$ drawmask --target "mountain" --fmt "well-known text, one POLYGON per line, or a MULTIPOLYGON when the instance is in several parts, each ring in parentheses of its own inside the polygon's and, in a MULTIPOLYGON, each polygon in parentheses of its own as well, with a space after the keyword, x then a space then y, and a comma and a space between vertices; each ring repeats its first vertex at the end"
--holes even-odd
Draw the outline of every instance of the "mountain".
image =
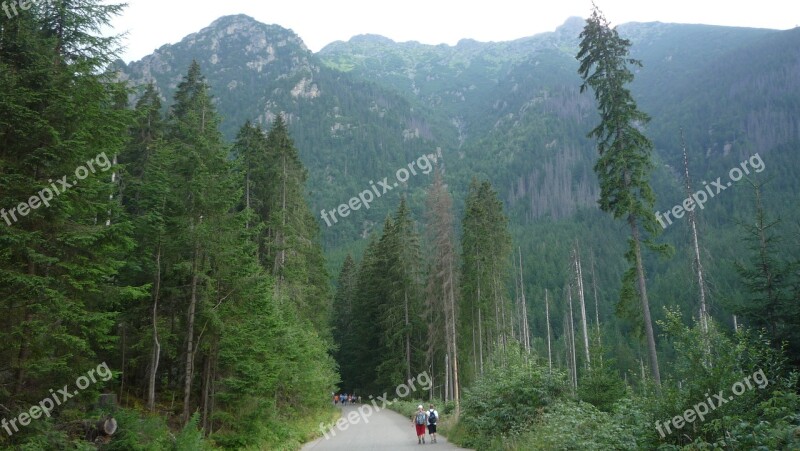
MULTIPOLYGON (((611 317, 622 266, 620 226, 597 210, 598 183, 592 168, 596 155, 594 143, 585 136, 598 121, 591 93, 581 93, 575 56, 583 20, 572 17, 554 31, 507 42, 481 42, 465 39, 452 46, 393 41, 378 35, 363 35, 330 44, 314 55, 292 31, 240 15, 220 18, 208 27, 135 63, 119 66, 121 75, 137 86, 153 79, 166 100, 192 60, 197 60, 213 89, 228 139, 247 118, 266 127, 278 112, 285 115, 309 175, 309 196, 313 211, 332 210, 386 177, 392 185, 396 171, 425 154, 444 167, 459 212, 472 177, 489 179, 504 200, 517 245, 532 256, 526 268, 534 290, 560 287, 570 241, 577 237, 591 244, 603 265, 597 273, 604 313, 611 317)), ((763 197, 768 211, 782 214, 781 233, 795 233, 787 226, 797 220, 800 168, 795 157, 800 138, 800 28, 785 31, 654 22, 622 24, 619 33, 633 42, 632 56, 642 61, 632 88, 642 110, 653 117, 646 131, 655 143, 653 182, 659 211, 667 211, 684 199, 681 134, 685 138, 694 185, 727 177, 729 170, 758 152, 765 164, 765 172, 751 175, 770 180, 763 197)), ((753 217, 752 189, 741 181, 706 205, 698 217, 708 255, 715 263, 708 269, 716 289, 715 314, 724 316, 726 305, 740 297, 730 261, 742 255, 739 222, 753 217)), ((363 249, 365 236, 394 209, 401 194, 406 194, 416 217, 421 218, 422 190, 431 180, 420 173, 399 184, 378 201, 329 226, 320 218, 333 274, 347 252, 363 249)), ((649 262, 655 279, 653 309, 657 318, 662 305, 693 303, 685 288, 684 254, 688 255, 686 220, 667 229, 663 239, 677 247, 678 260, 649 262)))
MULTIPOLYGON (((249 119, 267 129, 278 113, 285 117, 309 174, 312 205, 315 211, 333 209, 369 187, 369 180, 379 180, 390 171, 403 166, 425 154, 435 155, 437 147, 450 140, 447 125, 426 109, 417 107, 401 95, 380 87, 372 82, 337 71, 322 64, 318 56, 311 53, 293 32, 280 26, 261 24, 246 15, 222 17, 203 30, 188 36, 176 44, 163 46, 142 60, 126 65, 118 63, 119 75, 133 86, 141 86, 153 80, 166 104, 190 63, 197 59, 215 97, 217 107, 223 118, 221 128, 225 136, 232 140, 240 126, 249 119)), ((332 245, 366 235, 395 206, 391 201, 378 202, 357 221, 342 221, 324 229, 326 241, 332 245)), ((421 189, 425 184, 412 179, 409 186, 421 189)))

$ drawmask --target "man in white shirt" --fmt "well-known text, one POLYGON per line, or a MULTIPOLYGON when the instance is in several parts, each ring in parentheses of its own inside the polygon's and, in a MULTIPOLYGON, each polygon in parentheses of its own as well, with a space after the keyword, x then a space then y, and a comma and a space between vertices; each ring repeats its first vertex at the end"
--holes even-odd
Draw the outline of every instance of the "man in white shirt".
POLYGON ((435 409, 433 403, 429 404, 428 419, 427 423, 428 431, 431 437, 431 442, 436 444, 437 440, 436 435, 438 419, 439 419, 439 413, 435 409))

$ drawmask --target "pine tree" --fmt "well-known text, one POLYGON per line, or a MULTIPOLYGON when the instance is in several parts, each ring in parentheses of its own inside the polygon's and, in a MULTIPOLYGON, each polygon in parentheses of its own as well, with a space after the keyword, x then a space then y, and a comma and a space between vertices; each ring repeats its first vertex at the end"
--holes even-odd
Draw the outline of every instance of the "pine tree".
POLYGON ((380 319, 382 315, 379 302, 383 295, 382 289, 386 284, 379 260, 378 239, 373 236, 366 248, 362 257, 358 271, 354 307, 355 314, 353 322, 354 335, 358 338, 354 339, 353 351, 356 355, 354 370, 353 387, 368 392, 380 392, 376 379, 377 370, 382 358, 376 346, 382 334, 382 325, 380 319))
POLYGON ((268 170, 263 173, 264 179, 257 178, 256 183, 269 187, 263 195, 267 197, 257 200, 263 204, 259 213, 266 226, 266 266, 276 278, 275 290, 278 300, 290 299, 297 308, 301 317, 307 319, 323 337, 330 340, 330 324, 331 298, 328 273, 325 267, 320 237, 319 224, 308 207, 305 194, 306 173, 282 116, 277 116, 266 138, 266 162, 268 170))
POLYGON ((123 146, 130 117, 118 101, 125 88, 106 73, 104 63, 114 58, 116 38, 102 38, 95 33, 121 8, 87 0, 67 9, 63 1, 44 3, 10 19, 0 14, 0 144, 0 201, 4 207, 0 227, 0 287, 4 318, 0 324, 0 338, 7 344, 0 353, 7 369, 0 376, 5 408, 14 409, 39 401, 42 393, 63 380, 63 374, 76 374, 112 355, 113 331, 119 308, 132 297, 113 283, 123 264, 121 257, 131 246, 129 225, 120 209, 110 166, 123 146))
POLYGON ((503 212, 503 206, 497 194, 488 181, 480 182, 473 179, 466 199, 465 214, 462 224, 462 291, 465 301, 470 307, 464 309, 461 319, 461 330, 471 330, 473 322, 477 324, 478 339, 478 363, 466 359, 472 367, 482 368, 483 355, 491 353, 498 349, 504 351, 507 343, 510 330, 510 313, 512 309, 506 291, 505 283, 508 273, 512 249, 510 235, 507 229, 508 221, 503 212))
MULTIPOLYGON (((209 303, 219 296, 219 285, 212 283, 214 273, 222 270, 224 260, 220 254, 227 255, 236 231, 230 220, 230 211, 238 200, 236 180, 227 157, 228 152, 218 128, 219 118, 213 106, 208 86, 197 62, 193 62, 175 94, 175 102, 171 109, 168 124, 167 142, 175 154, 172 183, 169 209, 174 213, 170 220, 171 233, 169 252, 177 257, 171 264, 177 268, 176 276, 184 281, 187 288, 180 296, 185 300, 186 316, 186 327, 184 359, 183 421, 188 422, 192 411, 191 395, 195 372, 196 357, 200 347, 200 340, 196 328, 198 318, 208 314, 209 303)), ((203 322, 202 334, 208 321, 203 322)))
POLYGON ((781 239, 775 230, 780 221, 768 217, 762 202, 762 184, 754 183, 755 211, 754 225, 742 224, 745 234, 744 240, 749 244, 751 254, 748 260, 739 260, 735 262, 735 268, 749 295, 746 302, 734 306, 734 311, 749 327, 766 329, 776 347, 780 348, 784 342, 789 343, 789 351, 792 359, 797 363, 800 346, 800 322, 797 305, 797 282, 793 280, 792 265, 778 257, 781 239))
POLYGON ((611 27, 596 5, 580 36, 581 42, 577 58, 580 62, 579 73, 583 80, 581 92, 591 88, 594 92, 600 115, 600 123, 589 133, 589 137, 596 138, 599 157, 594 168, 598 176, 601 190, 599 202, 601 210, 612 213, 615 219, 624 218, 632 232, 626 257, 631 266, 623 278, 624 287, 620 300, 620 304, 631 304, 637 295, 640 300, 651 370, 654 381, 660 386, 660 374, 641 251, 642 244, 658 252, 665 252, 666 248, 655 245, 651 240, 659 231, 653 211, 655 198, 648 181, 648 175, 653 166, 650 159, 652 144, 640 129, 650 118, 638 108, 630 92, 625 86, 633 81, 634 76, 628 66, 641 66, 641 62, 629 57, 630 40, 620 38, 616 29, 611 27))
POLYGON ((332 323, 333 327, 333 338, 337 348, 334 356, 339 365, 343 388, 351 393, 355 385, 357 370, 357 362, 356 343, 358 339, 358 331, 355 326, 355 318, 358 313, 355 309, 355 300, 357 285, 357 274, 358 268, 349 253, 343 263, 338 277, 337 290, 333 299, 332 323))
POLYGON ((154 85, 149 83, 134 109, 135 121, 130 133, 131 138, 119 160, 124 169, 120 178, 120 198, 133 223, 136 247, 127 258, 128 266, 124 272, 126 276, 121 282, 146 289, 150 298, 150 308, 130 308, 125 311, 124 323, 127 331, 135 332, 134 341, 152 339, 152 344, 149 359, 140 359, 148 363, 146 406, 151 412, 155 407, 156 385, 161 355, 161 341, 159 335, 159 313, 164 277, 164 265, 166 258, 163 251, 166 234, 167 199, 169 195, 169 170, 171 154, 164 144, 165 125, 161 113, 161 102, 154 85), (149 326, 141 318, 150 318, 149 326))

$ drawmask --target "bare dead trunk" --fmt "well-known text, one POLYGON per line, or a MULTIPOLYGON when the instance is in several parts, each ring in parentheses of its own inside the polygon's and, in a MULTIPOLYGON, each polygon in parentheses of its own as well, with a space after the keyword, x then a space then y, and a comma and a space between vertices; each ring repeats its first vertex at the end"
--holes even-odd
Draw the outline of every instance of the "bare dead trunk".
POLYGON ((546 316, 547 332, 548 359, 549 369, 550 373, 552 373, 552 359, 551 336, 550 319, 549 310, 549 306, 548 291, 549 290, 545 289, 546 316))
POLYGON ((444 395, 444 399, 446 403, 451 399, 450 392, 450 377, 449 354, 449 343, 448 346, 448 352, 445 356, 445 374, 444 395))
POLYGON ((453 385, 453 389, 455 405, 455 418, 458 419, 460 414, 460 391, 458 369, 458 354, 457 350, 458 344, 456 328, 456 318, 457 312, 456 308, 454 288, 455 280, 453 269, 453 260, 454 256, 451 254, 449 261, 450 293, 451 313, 451 326, 453 349, 452 359, 453 385))
POLYGON ((528 321, 528 317, 527 302, 524 289, 523 266, 522 260, 521 247, 518 248, 519 254, 519 263, 520 285, 520 290, 522 302, 523 318, 524 333, 523 338, 524 345, 527 352, 530 353, 531 349, 530 340, 530 329, 528 321))
POLYGON ((573 308, 571 286, 572 285, 568 285, 569 316, 569 329, 571 349, 572 367, 574 374, 574 388, 577 389, 577 366, 576 351, 575 338, 574 323, 573 308))
POLYGON ((594 253, 592 253, 592 280, 594 299, 595 303, 596 323, 596 327, 598 344, 601 344, 601 338, 599 316, 599 306, 597 292, 597 287, 595 273, 595 262, 594 253))
MULTIPOLYGON (((708 335, 708 316, 706 302, 706 298, 704 276, 701 261, 695 211, 693 207, 691 210, 687 210, 689 223, 692 231, 692 238, 694 254, 694 264, 698 281, 700 301, 700 322, 703 333, 708 335)), ((688 165, 688 158, 685 144, 683 141, 683 134, 681 131, 681 138, 683 145, 683 153, 685 174, 685 178, 687 197, 691 197, 692 193, 691 188, 691 182, 688 165)), ((707 353, 710 353, 710 343, 705 342, 707 353)))
POLYGON ((574 252, 574 258, 579 302, 580 303, 581 315, 582 329, 585 353, 586 363, 588 368, 591 368, 589 345, 588 329, 585 304, 584 290, 582 274, 582 267, 578 250, 577 243, 574 252))

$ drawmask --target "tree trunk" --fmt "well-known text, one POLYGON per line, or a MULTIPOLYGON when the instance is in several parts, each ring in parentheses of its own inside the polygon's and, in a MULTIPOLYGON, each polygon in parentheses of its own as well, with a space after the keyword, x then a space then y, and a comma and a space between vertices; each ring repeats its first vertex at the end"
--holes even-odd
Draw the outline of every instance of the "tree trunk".
POLYGON ((477 380, 478 372, 478 368, 477 361, 478 363, 476 344, 475 316, 475 311, 473 308, 472 321, 472 341, 473 359, 472 366, 473 364, 474 376, 477 380))
POLYGON ((480 375, 482 376, 484 372, 483 355, 483 351, 482 328, 482 319, 481 310, 479 307, 478 312, 478 327, 479 349, 479 361, 480 375))
POLYGON ((648 350, 652 375, 657 387, 661 387, 661 382, 654 332, 651 317, 641 253, 640 236, 637 220, 632 214, 628 218, 631 229, 634 247, 637 277, 644 319, 648 350))
POLYGON ((407 290, 404 290, 404 304, 405 316, 404 320, 405 330, 405 336, 406 370, 407 376, 406 381, 411 381, 411 353, 410 338, 409 315, 409 310, 407 290))
POLYGON ((187 424, 190 418, 191 408, 190 404, 191 390, 193 375, 194 341, 194 328, 195 314, 198 297, 198 276, 199 242, 196 242, 192 265, 191 291, 189 308, 187 314, 187 342, 185 366, 184 396, 183 403, 183 419, 184 425, 187 424))
POLYGON ((210 399, 212 375, 212 369, 213 351, 207 355, 204 363, 203 372, 202 397, 202 408, 203 406, 201 427, 208 435, 210 420, 210 399))
POLYGON ((574 250, 574 257, 577 286, 581 312, 582 328, 586 362, 587 368, 591 368, 589 345, 588 328, 587 323, 585 303, 584 290, 582 275, 582 268, 579 254, 577 244, 574 250))
POLYGON ((595 303, 596 323, 597 336, 598 344, 601 344, 600 324, 599 319, 599 306, 597 292, 597 288, 595 274, 595 261, 594 254, 592 251, 592 282, 594 298, 595 303))
MULTIPOLYGON (((701 261, 695 211, 693 207, 691 210, 687 210, 689 223, 691 228, 694 254, 694 263, 698 280, 700 301, 700 323, 704 334, 708 333, 707 311, 704 276, 701 261)), ((681 138, 683 145, 683 153, 685 173, 685 177, 687 197, 691 197, 692 193, 691 188, 691 181, 688 166, 688 159, 685 144, 683 141, 683 134, 681 131, 681 138)), ((710 344, 706 343, 707 352, 710 353, 710 344)))
POLYGON ((577 367, 576 350, 575 337, 574 324, 573 305, 572 300, 571 285, 568 285, 569 316, 569 330, 571 350, 572 366, 573 371, 574 375, 574 388, 577 389, 577 367))
POLYGON ((549 306, 548 291, 549 290, 545 289, 546 316, 547 332, 548 359, 549 370, 552 374, 552 358, 551 337, 550 319, 549 310, 549 306))
POLYGON ((445 402, 448 402, 450 398, 450 392, 449 388, 450 378, 449 355, 449 342, 448 344, 448 352, 445 356, 445 375, 444 394, 444 398, 445 402))
POLYGON ((161 242, 159 241, 156 253, 156 274, 154 282, 152 315, 153 339, 153 345, 151 353, 150 372, 148 376, 148 385, 146 406, 149 411, 154 411, 155 407, 155 392, 156 378, 160 357, 160 346, 157 323, 157 314, 160 295, 161 275, 161 242))
POLYGON ((523 341, 526 350, 529 354, 531 350, 530 337, 530 330, 528 320, 527 302, 524 289, 523 266, 522 260, 521 247, 518 248, 519 254, 519 263, 520 285, 520 291, 522 302, 523 318, 523 341))
POLYGON ((450 294, 451 312, 451 326, 453 349, 452 360, 453 386, 453 390, 455 405, 455 418, 458 419, 460 414, 460 390, 458 372, 458 354, 457 350, 458 344, 456 328, 456 309, 454 288, 455 280, 453 269, 453 261, 454 255, 451 254, 449 261, 450 294))

